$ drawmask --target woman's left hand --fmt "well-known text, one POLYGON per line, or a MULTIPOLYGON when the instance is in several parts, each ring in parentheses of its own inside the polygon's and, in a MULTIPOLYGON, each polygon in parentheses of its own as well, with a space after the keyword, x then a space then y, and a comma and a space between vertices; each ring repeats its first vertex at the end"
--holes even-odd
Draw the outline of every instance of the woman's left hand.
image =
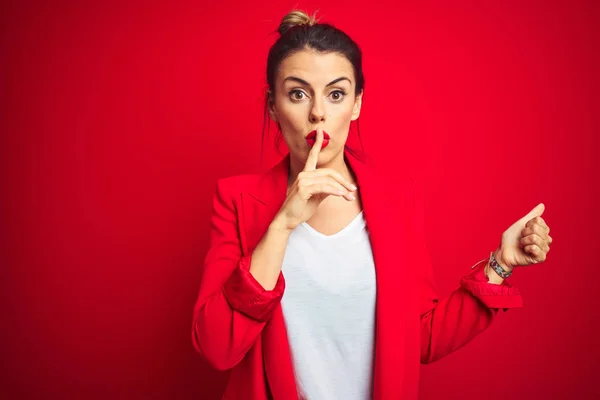
POLYGON ((545 209, 545 205, 540 203, 526 215, 517 221, 502 234, 502 238, 500 246, 495 253, 495 258, 502 268, 508 271, 512 271, 514 267, 535 264, 545 261, 548 252, 553 239, 549 236, 550 229, 544 220, 541 216, 545 209))

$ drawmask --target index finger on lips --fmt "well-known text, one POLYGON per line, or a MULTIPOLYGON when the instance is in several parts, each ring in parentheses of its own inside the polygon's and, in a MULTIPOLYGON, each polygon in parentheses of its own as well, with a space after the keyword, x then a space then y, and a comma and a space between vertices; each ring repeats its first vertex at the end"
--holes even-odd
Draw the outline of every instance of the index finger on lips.
POLYGON ((305 166, 304 171, 311 171, 316 169, 316 167, 323 140, 323 134, 322 129, 317 129, 316 137, 315 142, 309 153, 305 166))

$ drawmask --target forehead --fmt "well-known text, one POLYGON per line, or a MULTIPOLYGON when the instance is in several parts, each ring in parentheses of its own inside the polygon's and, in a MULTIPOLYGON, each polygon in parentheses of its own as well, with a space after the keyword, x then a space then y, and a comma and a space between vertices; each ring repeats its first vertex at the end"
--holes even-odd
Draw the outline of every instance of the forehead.
POLYGON ((322 53, 312 50, 303 50, 294 53, 283 60, 278 68, 277 79, 280 82, 288 76, 295 76, 304 79, 314 86, 319 85, 325 85, 334 79, 343 76, 350 78, 354 82, 354 76, 352 64, 346 57, 338 53, 322 53))

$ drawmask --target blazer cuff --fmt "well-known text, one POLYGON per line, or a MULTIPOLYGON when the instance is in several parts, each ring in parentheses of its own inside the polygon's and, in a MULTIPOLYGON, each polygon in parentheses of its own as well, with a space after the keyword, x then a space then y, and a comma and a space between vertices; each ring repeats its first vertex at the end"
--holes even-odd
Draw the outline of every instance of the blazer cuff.
POLYGON ((462 278, 460 282, 460 286, 484 303, 488 308, 503 308, 505 312, 507 308, 512 308, 523 307, 523 302, 522 297, 518 289, 512 286, 506 279, 499 285, 488 282, 484 270, 488 260, 486 259, 479 262, 470 273, 462 278))
POLYGON ((264 322, 270 319, 276 306, 282 298, 285 287, 285 283, 281 270, 276 285, 272 290, 265 290, 249 271, 252 252, 240 259, 236 267, 226 282, 223 287, 223 294, 232 308, 240 312, 257 321, 264 322))

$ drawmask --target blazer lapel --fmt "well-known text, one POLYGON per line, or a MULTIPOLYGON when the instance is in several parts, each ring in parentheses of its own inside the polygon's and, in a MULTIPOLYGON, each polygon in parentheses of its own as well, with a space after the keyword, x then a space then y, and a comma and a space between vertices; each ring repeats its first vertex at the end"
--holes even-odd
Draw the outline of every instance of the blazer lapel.
MULTIPOLYGON (((406 283, 410 281, 410 231, 407 223, 412 205, 412 198, 407 179, 401 179, 390 184, 377 174, 371 166, 357 159, 345 149, 344 155, 356 177, 373 254, 377 280, 374 374, 373 399, 398 398, 401 394, 404 363, 409 361, 405 355, 405 323, 410 304, 414 301, 406 283), (390 197, 390 191, 384 189, 392 185, 401 188, 391 203, 383 200, 390 197)), ((244 227, 239 228, 244 255, 251 252, 261 240, 286 197, 290 157, 288 153, 281 161, 260 177, 258 183, 242 194, 242 210, 244 227)), ((272 317, 265 325, 262 335, 263 355, 268 383, 274 400, 288 399, 297 393, 290 350, 281 306, 279 303, 272 317)))
POLYGON ((347 158, 356 175, 363 207, 363 211, 370 239, 377 282, 377 290, 375 314, 375 345, 373 385, 373 399, 401 399, 402 369, 398 368, 404 358, 403 303, 396 301, 403 295, 406 278, 398 269, 403 266, 404 242, 404 230, 401 224, 402 218, 398 218, 399 209, 404 208, 406 198, 396 198, 392 186, 402 185, 402 182, 386 180, 384 176, 377 175, 380 171, 376 171, 352 157, 347 158), (392 196, 393 203, 389 200, 392 196))
POLYGON ((252 186, 246 191, 242 193, 242 205, 243 225, 240 229, 242 249, 244 255, 253 250, 267 231, 268 227, 283 203, 286 197, 289 163, 289 153, 279 162, 260 177, 257 184, 252 186))
MULTIPOLYGON (((270 224, 286 199, 290 157, 288 153, 283 159, 268 171, 262 175, 257 184, 242 194, 242 209, 244 227, 240 229, 242 236, 241 240, 244 254, 250 253, 258 244, 266 232, 270 224)), ((296 388, 293 367, 281 304, 278 304, 272 316, 263 329, 262 340, 263 357, 268 384, 273 399, 287 399, 296 394, 296 388)))
MULTIPOLYGON (((406 337, 411 306, 416 300, 408 283, 414 286, 414 282, 411 255, 412 251, 410 225, 413 196, 409 180, 401 173, 382 175, 384 171, 379 171, 349 155, 347 158, 357 178, 365 218, 371 244, 376 274, 377 287, 373 395, 374 400, 403 398, 403 379, 407 364, 416 362, 406 351, 409 344, 406 337)), ((414 347, 407 351, 414 354, 414 347)))

